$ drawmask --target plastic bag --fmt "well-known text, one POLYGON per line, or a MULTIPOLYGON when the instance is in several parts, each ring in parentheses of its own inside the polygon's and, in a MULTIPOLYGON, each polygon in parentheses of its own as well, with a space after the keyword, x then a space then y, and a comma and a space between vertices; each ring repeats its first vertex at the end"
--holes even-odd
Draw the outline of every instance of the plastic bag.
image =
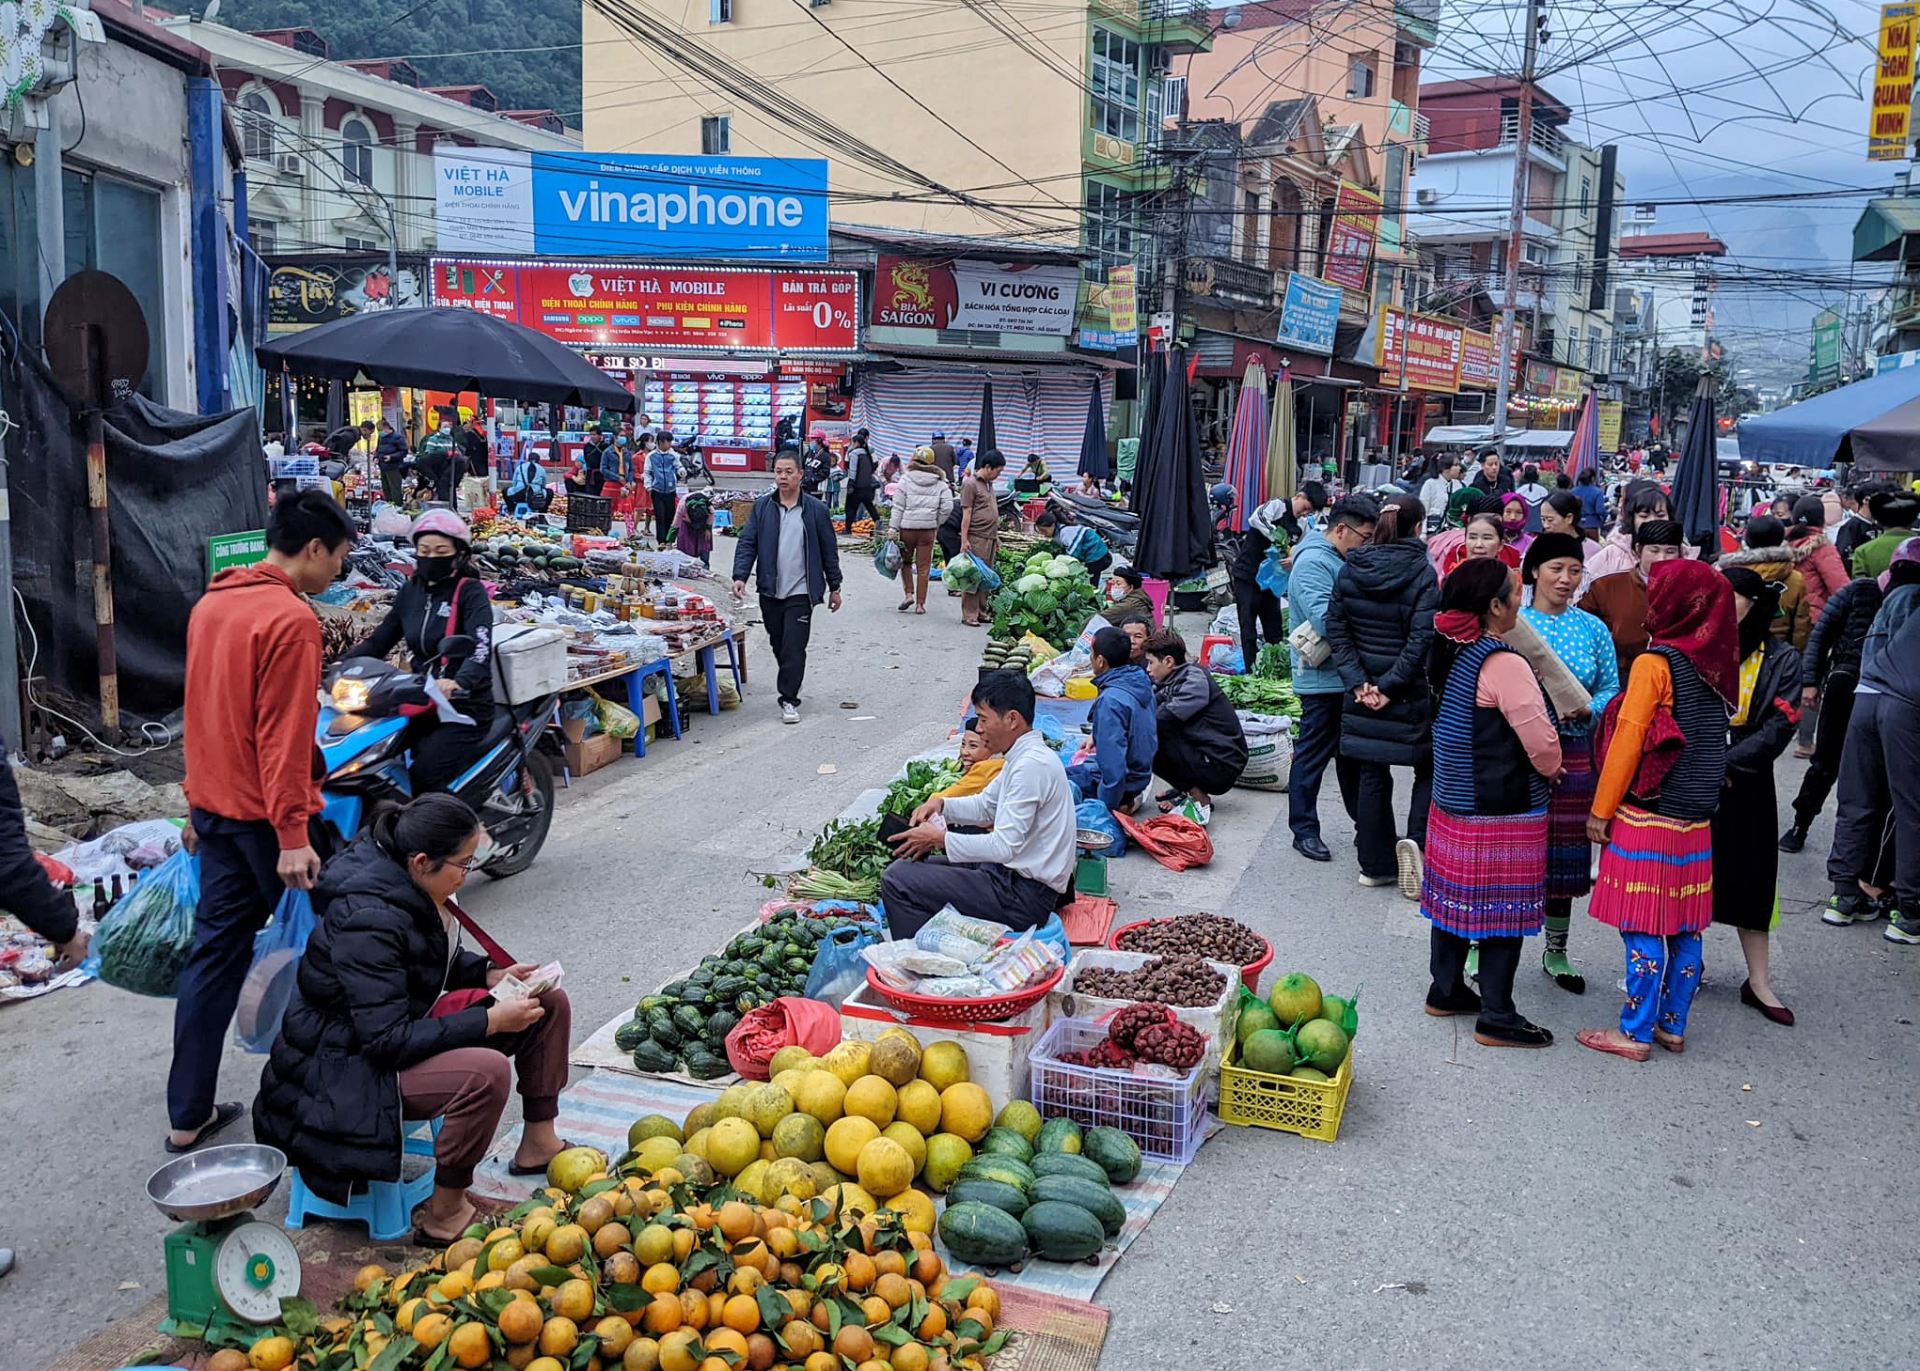
POLYGON ((966 917, 947 904, 916 932, 913 941, 920 950, 952 958, 968 967, 976 966, 1003 938, 1011 934, 1011 928, 993 921, 966 917))
POLYGON ((1030 931, 1034 938, 1050 947, 1063 963, 1071 959, 1072 947, 1060 913, 1051 913, 1045 923, 1030 931))
POLYGON ((1204 828, 1191 820, 1177 815, 1162 814, 1141 822, 1122 814, 1114 817, 1131 838, 1159 863, 1175 871, 1208 864, 1214 855, 1213 846, 1204 828))
POLYGON ((308 892, 289 889, 282 897, 268 925, 255 936, 253 962, 242 985, 234 1026, 234 1041, 245 1053, 264 1054, 270 1050, 294 991, 299 962, 316 922, 308 892))
POLYGON ((750 1010, 726 1036, 725 1049, 729 1063, 742 1078, 764 1081, 770 1078, 769 1066, 774 1055, 785 1046, 800 1045, 819 1058, 840 1043, 840 1019, 832 1007, 799 997, 782 997, 769 1004, 750 1010))
POLYGON ((1126 840, 1124 832, 1107 805, 1097 799, 1079 801, 1075 807, 1076 827, 1080 832, 1101 834, 1110 840, 1104 849, 1092 849, 1100 855, 1110 858, 1124 856, 1126 849, 1126 840))
POLYGON ((830 932, 818 944, 805 991, 806 998, 837 1007, 866 980, 867 963, 861 951, 867 946, 880 940, 878 929, 855 926, 844 926, 830 932))
POLYGON ((641 727, 639 717, 626 707, 595 695, 593 705, 595 716, 602 732, 622 740, 633 739, 639 732, 641 727))
POLYGON ((873 555, 874 568, 885 578, 891 580, 898 576, 902 560, 902 552, 897 542, 891 539, 881 540, 876 546, 873 555))
POLYGON ((179 976, 191 949, 200 890, 199 861, 182 850, 145 876, 102 922, 93 939, 89 969, 106 983, 139 994, 167 998, 177 995, 179 976))
POLYGON ((1071 649, 1034 669, 1030 676, 1036 693, 1057 698, 1063 694, 1066 682, 1076 675, 1090 675, 1093 637, 1100 630, 1111 626, 1103 616, 1096 614, 1088 622, 1071 649))
POLYGON ((963 592, 989 593, 1000 589, 1001 578, 991 564, 972 553, 961 552, 947 562, 945 580, 963 592))

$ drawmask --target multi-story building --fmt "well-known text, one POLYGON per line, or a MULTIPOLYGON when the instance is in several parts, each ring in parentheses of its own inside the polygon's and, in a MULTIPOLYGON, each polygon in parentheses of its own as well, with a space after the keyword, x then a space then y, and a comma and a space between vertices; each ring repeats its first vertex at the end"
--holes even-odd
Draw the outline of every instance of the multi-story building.
POLYGON ((580 140, 553 111, 502 111, 486 86, 429 87, 406 60, 334 61, 324 36, 307 27, 249 33, 187 17, 165 19, 163 26, 209 53, 241 137, 251 197, 249 240, 261 254, 429 252, 435 244, 432 156, 436 143, 546 151, 578 150, 580 140))

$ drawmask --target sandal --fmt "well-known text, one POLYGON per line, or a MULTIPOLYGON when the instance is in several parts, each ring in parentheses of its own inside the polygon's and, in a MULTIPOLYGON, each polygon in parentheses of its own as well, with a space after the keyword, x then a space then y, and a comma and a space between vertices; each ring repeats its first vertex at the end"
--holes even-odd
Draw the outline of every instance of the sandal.
POLYGON ((916 605, 913 612, 917 615, 924 615, 926 610, 924 605, 916 605))
POLYGON ((897 606, 898 612, 905 613, 911 609, 913 601, 909 600, 904 600, 897 606))
MULTIPOLYGON (((514 1161, 510 1160, 506 1169, 508 1174, 515 1177, 540 1176, 544 1177, 551 1159, 534 1166, 524 1166, 514 1161)), ((562 1140, 561 1151, 573 1148, 577 1145, 567 1140, 562 1140)))
POLYGON ((165 1139, 164 1146, 167 1152, 173 1154, 184 1154, 199 1147, 245 1114, 247 1108, 238 1102, 228 1102, 216 1105, 214 1118, 202 1127, 188 1143, 177 1145, 170 1136, 165 1139))
POLYGON ((1655 1043, 1670 1053, 1679 1054, 1683 1053, 1685 1049, 1685 1043, 1684 1038, 1671 1035, 1659 1029, 1655 1029, 1653 1037, 1655 1043))
POLYGON ((1576 1035, 1576 1041, 1581 1045, 1596 1051, 1618 1056, 1631 1061, 1645 1063, 1651 1058, 1651 1045, 1645 1044, 1616 1042, 1606 1037, 1606 1030, 1583 1030, 1576 1035))

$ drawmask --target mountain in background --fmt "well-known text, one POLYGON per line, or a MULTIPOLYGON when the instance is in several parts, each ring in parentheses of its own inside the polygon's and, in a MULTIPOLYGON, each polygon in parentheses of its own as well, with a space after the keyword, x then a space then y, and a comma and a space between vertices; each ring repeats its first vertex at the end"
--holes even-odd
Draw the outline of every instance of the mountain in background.
POLYGON ((580 0, 445 0, 359 0, 351 6, 323 6, 312 0, 225 0, 216 21, 244 31, 309 26, 326 40, 334 60, 403 56, 421 70, 424 85, 484 84, 496 95, 501 109, 551 109, 577 127, 581 109, 580 0))

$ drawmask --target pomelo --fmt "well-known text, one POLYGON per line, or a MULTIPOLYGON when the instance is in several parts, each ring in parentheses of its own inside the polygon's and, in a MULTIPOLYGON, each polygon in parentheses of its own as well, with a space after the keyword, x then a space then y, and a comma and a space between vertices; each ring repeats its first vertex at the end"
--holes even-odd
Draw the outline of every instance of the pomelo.
POLYGON ((923 1178, 928 1186, 937 1192, 944 1193, 956 1178, 960 1169, 973 1159, 973 1149, 965 1139, 950 1133, 938 1133, 927 1139, 927 1159, 923 1171, 923 1178))
POLYGON ((914 1080, 897 1090, 896 1122, 905 1121, 925 1136, 938 1131, 940 1122, 940 1092, 930 1083, 924 1080, 914 1080))
POLYGON ((1257 1031, 1275 1029, 1279 1027, 1278 1019, 1265 1003, 1251 1002, 1242 1006, 1236 1028, 1236 1041, 1243 1047, 1250 1035, 1257 1031))
POLYGON ((1279 979, 1270 992, 1268 1003, 1270 1008, 1282 1027, 1291 1027, 1319 1015, 1322 1005, 1322 994, 1316 982, 1304 973, 1291 973, 1279 979))
POLYGON ((725 1118, 714 1124, 709 1133, 706 1150, 706 1159, 720 1174, 730 1177, 738 1176, 751 1164, 758 1160, 761 1139, 751 1123, 742 1118, 725 1118))
POLYGON ((771 1140, 777 1156, 783 1158, 795 1158, 809 1164, 824 1158, 825 1128, 818 1119, 803 1113, 793 1113, 780 1120, 775 1127, 771 1140))
POLYGON ((1242 1064, 1250 1070, 1266 1074, 1281 1075, 1288 1074, 1295 1062, 1295 1056, 1284 1034, 1276 1029, 1254 1031, 1242 1046, 1242 1064))
POLYGON ((1327 1074, 1311 1066, 1300 1066, 1286 1074, 1292 1079, 1328 1083, 1332 1080, 1327 1074))
POLYGON ((1337 1071, 1347 1054, 1349 1047, 1347 1036, 1339 1025, 1324 1019, 1315 1019, 1301 1026, 1296 1041, 1304 1062, 1330 1074, 1337 1071))
POLYGON ((1344 1020, 1351 1002, 1346 998, 1338 995, 1323 994, 1321 1011, 1316 1017, 1323 1019, 1345 1028, 1344 1020))
POLYGON ((669 1137, 677 1143, 683 1142, 686 1135, 678 1124, 661 1114, 649 1114, 635 1121, 630 1127, 628 1133, 628 1145, 630 1149, 638 1149, 644 1141, 657 1137, 669 1137))

